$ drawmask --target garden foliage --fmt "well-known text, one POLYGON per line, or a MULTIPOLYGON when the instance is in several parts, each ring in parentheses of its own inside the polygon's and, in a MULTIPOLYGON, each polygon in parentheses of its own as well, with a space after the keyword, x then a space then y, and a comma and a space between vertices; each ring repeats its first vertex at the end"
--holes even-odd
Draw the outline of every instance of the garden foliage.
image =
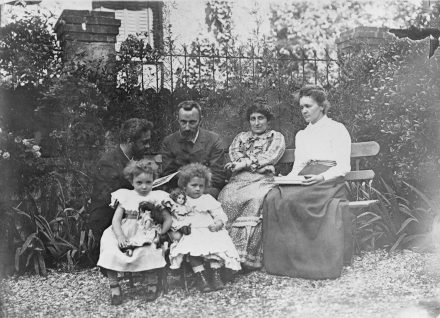
MULTIPOLYGON (((164 136, 177 129, 176 106, 180 101, 191 99, 199 101, 203 108, 203 127, 220 133, 228 145, 238 132, 249 129, 245 115, 246 109, 256 98, 264 98, 272 107, 276 116, 270 127, 283 133, 289 148, 294 147, 294 135, 305 126, 293 94, 307 78, 300 76, 300 63, 294 59, 281 61, 279 47, 271 47, 268 42, 259 42, 260 59, 250 68, 250 72, 244 74, 240 59, 221 60, 217 54, 223 52, 241 55, 255 55, 255 46, 240 46, 235 44, 229 4, 223 1, 210 1, 207 7, 207 24, 215 37, 194 42, 190 48, 193 57, 187 63, 188 72, 177 72, 173 90, 145 88, 143 64, 153 65, 153 72, 167 72, 156 65, 166 57, 161 49, 153 49, 139 36, 131 36, 122 44, 117 61, 112 66, 99 61, 86 61, 82 55, 68 62, 60 60, 58 46, 44 18, 28 16, 2 29, 0 68, 8 80, 1 83, 1 100, 6 105, 0 116, 0 164, 2 196, 0 217, 6 221, 1 224, 0 260, 8 259, 4 255, 12 255, 11 262, 20 273, 29 268, 44 275, 47 265, 67 264, 69 268, 89 262, 87 251, 93 246, 94 240, 86 225, 86 214, 83 208, 88 199, 94 163, 105 149, 117 143, 118 128, 123 121, 131 117, 147 118, 154 123, 152 150, 156 153, 164 136), (202 60, 201 54, 212 55, 202 60)), ((440 172, 439 155, 439 72, 438 57, 427 59, 427 42, 417 43, 400 40, 385 44, 373 51, 366 46, 339 60, 340 75, 336 84, 328 88, 333 106, 330 116, 344 123, 348 128, 354 141, 376 140, 381 146, 381 153, 370 162, 378 176, 373 193, 363 194, 380 200, 380 204, 360 214, 357 219, 359 226, 357 242, 362 250, 386 245, 391 249, 409 246, 430 229, 433 220, 439 211, 433 200, 428 199, 433 189, 438 189, 440 172)), ((168 37, 165 47, 172 47, 173 41, 168 37)))

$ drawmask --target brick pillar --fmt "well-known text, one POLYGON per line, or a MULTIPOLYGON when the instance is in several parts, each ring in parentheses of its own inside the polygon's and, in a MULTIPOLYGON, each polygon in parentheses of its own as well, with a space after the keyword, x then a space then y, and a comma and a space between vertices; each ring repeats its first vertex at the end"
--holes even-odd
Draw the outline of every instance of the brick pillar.
POLYGON ((338 52, 344 54, 356 50, 361 45, 367 45, 373 49, 378 47, 380 44, 385 42, 391 39, 395 39, 394 35, 388 32, 387 28, 370 27, 360 26, 347 31, 341 33, 340 35, 336 40, 338 52))
POLYGON ((101 60, 106 63, 112 63, 115 59, 115 49, 116 37, 118 34, 121 21, 115 18, 114 12, 105 12, 81 10, 64 10, 62 13, 55 26, 55 31, 61 44, 63 51, 63 59, 70 60, 74 58, 79 54, 84 54, 83 60, 101 60))

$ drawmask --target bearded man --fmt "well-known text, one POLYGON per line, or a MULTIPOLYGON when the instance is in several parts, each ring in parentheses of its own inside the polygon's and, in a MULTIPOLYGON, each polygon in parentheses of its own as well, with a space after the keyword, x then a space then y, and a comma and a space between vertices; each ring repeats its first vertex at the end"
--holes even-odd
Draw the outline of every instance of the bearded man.
MULTIPOLYGON (((225 147, 219 135, 214 132, 199 128, 202 121, 202 111, 201 107, 197 102, 189 100, 181 102, 178 106, 178 113, 179 131, 168 136, 163 140, 161 151, 163 163, 163 175, 167 175, 177 171, 183 166, 190 163, 200 163, 210 168, 212 175, 212 183, 210 187, 205 188, 205 192, 216 198, 225 183, 224 160, 225 147)), ((176 185, 171 182, 171 186, 176 185)))
POLYGON ((95 169, 91 199, 87 210, 89 214, 88 223, 89 229, 92 230, 97 246, 90 254, 96 264, 99 254, 99 245, 102 234, 105 229, 111 225, 113 216, 115 211, 110 205, 111 197, 111 193, 121 188, 134 189, 128 180, 124 178, 123 170, 130 160, 138 160, 143 158, 147 154, 150 147, 151 135, 153 124, 148 120, 136 118, 131 118, 124 122, 121 126, 119 134, 119 143, 116 148, 104 154, 99 160, 95 169))

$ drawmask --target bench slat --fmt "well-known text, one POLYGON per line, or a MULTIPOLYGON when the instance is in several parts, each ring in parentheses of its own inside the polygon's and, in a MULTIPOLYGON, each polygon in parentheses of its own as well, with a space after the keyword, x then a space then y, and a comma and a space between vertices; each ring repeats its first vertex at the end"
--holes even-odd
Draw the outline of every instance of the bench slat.
POLYGON ((294 149, 286 149, 282 157, 279 161, 278 163, 289 163, 293 164, 294 160, 294 149))
MULTIPOLYGON (((351 144, 351 158, 358 158, 363 157, 374 156, 378 154, 380 147, 378 143, 374 141, 369 141, 367 142, 360 142, 351 144)), ((280 163, 294 163, 294 149, 286 149, 286 150, 279 162, 280 163)))
POLYGON ((366 142, 362 142, 352 143, 351 148, 351 158, 355 158, 373 156, 377 155, 379 153, 380 147, 378 143, 374 141, 370 141, 366 142))
POLYGON ((350 171, 345 177, 346 181, 355 181, 366 180, 370 180, 374 178, 375 174, 373 170, 362 170, 358 171, 350 171))

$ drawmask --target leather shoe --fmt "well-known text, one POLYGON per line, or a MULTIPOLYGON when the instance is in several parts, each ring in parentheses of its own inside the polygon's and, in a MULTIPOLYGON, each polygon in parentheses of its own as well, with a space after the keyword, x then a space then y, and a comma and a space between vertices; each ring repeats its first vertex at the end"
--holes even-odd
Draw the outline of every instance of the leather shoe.
POLYGON ((122 304, 123 300, 122 296, 122 292, 120 288, 119 284, 111 284, 110 287, 113 288, 119 288, 119 290, 120 294, 116 295, 117 294, 112 294, 111 297, 111 305, 117 306, 121 304, 122 304))
POLYGON ((213 290, 220 290, 225 288, 225 286, 221 278, 220 270, 218 269, 213 269, 212 271, 212 275, 211 286, 213 290))
POLYGON ((208 282, 208 280, 205 274, 205 271, 201 271, 196 273, 195 274, 197 278, 198 284, 198 289, 203 293, 204 293, 212 291, 212 290, 208 282))

